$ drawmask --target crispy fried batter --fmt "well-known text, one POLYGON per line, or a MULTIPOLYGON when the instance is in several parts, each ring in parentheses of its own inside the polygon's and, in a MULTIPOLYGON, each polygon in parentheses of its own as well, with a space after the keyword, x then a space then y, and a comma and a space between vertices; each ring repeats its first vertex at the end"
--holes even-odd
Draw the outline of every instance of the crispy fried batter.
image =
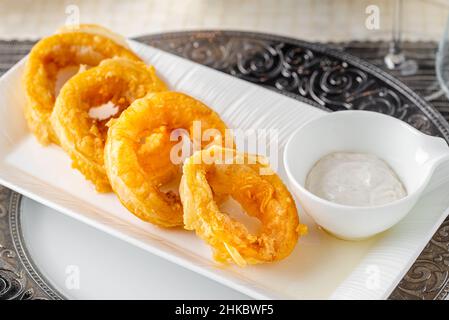
POLYGON ((126 43, 121 37, 102 27, 94 25, 80 25, 77 29, 64 29, 59 33, 43 39, 34 46, 29 55, 26 65, 23 79, 27 100, 25 107, 25 114, 29 128, 35 135, 40 143, 45 145, 51 142, 58 143, 52 129, 49 118, 53 109, 56 97, 55 88, 56 81, 59 71, 68 67, 84 65, 95 66, 105 59, 116 57, 122 57, 138 61, 141 59, 126 47, 126 43))
POLYGON ((233 140, 228 141, 226 126, 218 114, 199 101, 185 94, 167 91, 166 84, 157 77, 154 68, 145 65, 128 47, 125 39, 100 26, 92 25, 81 25, 77 27, 61 28, 59 33, 39 41, 31 51, 25 68, 24 83, 27 99, 25 115, 30 129, 42 144, 57 143, 67 152, 72 160, 72 167, 79 170, 101 192, 113 190, 126 208, 141 219, 163 227, 183 226, 188 230, 192 230, 213 248, 215 259, 220 262, 233 262, 239 266, 277 261, 290 255, 300 237, 308 228, 300 223, 293 198, 278 176, 272 171, 263 157, 236 152, 233 140), (249 231, 246 226, 220 209, 220 203, 229 198, 236 200, 247 214, 259 220, 261 226, 258 232, 249 231), (182 164, 173 161, 182 141, 172 139, 173 132, 181 129, 187 131, 198 150, 182 164), (107 119, 96 119, 90 116, 91 109, 112 101, 118 111, 107 119), (78 73, 66 82, 56 98, 55 90, 59 71, 76 66, 78 73), (168 184, 175 184, 179 191, 179 197, 174 191, 164 191, 168 184), (200 122, 201 128, 198 136, 196 121, 200 122), (82 71, 84 64, 91 69, 82 71))
POLYGON ((63 87, 57 99, 51 117, 51 122, 55 133, 62 147, 70 156, 72 160, 72 166, 82 172, 86 178, 94 183, 98 192, 105 192, 110 190, 110 185, 104 167, 104 146, 108 129, 106 125, 107 119, 102 120, 91 118, 88 111, 93 107, 98 106, 110 101, 120 110, 112 117, 118 117, 122 111, 128 107, 133 101, 146 95, 147 93, 166 90, 166 86, 156 75, 153 67, 147 67, 144 63, 122 58, 103 60, 100 65, 78 74, 71 78, 63 87))
MULTIPOLYGON (((170 133, 177 129, 184 129, 188 131, 191 139, 193 135, 193 121, 200 121, 203 131, 212 128, 218 130, 217 135, 212 137, 214 143, 221 143, 221 138, 225 133, 226 126, 217 114, 207 106, 191 97, 181 93, 173 92, 153 93, 144 98, 135 101, 117 120, 113 120, 108 132, 108 137, 105 149, 105 167, 113 189, 121 201, 130 211, 143 220, 165 227, 181 226, 183 222, 182 213, 182 207, 179 197, 172 192, 162 192, 159 187, 175 179, 179 179, 181 174, 180 165, 172 162, 169 154, 176 142, 170 140, 170 133)), ((201 146, 205 147, 211 141, 202 141, 201 146)))
POLYGON ((260 169, 270 167, 259 157, 241 153, 228 149, 214 146, 197 152, 184 163, 180 194, 184 210, 184 223, 186 229, 196 231, 197 235, 213 247, 215 260, 222 262, 233 261, 240 266, 259 263, 278 261, 288 256, 296 245, 299 236, 306 231, 306 226, 299 224, 297 211, 293 198, 278 176, 274 173, 267 175, 260 175, 260 169), (258 218, 261 223, 261 231, 257 234, 250 233, 244 224, 222 212, 214 199, 217 195, 228 195, 235 199, 250 216, 258 218), (204 159, 227 159, 216 162, 208 161, 204 159))

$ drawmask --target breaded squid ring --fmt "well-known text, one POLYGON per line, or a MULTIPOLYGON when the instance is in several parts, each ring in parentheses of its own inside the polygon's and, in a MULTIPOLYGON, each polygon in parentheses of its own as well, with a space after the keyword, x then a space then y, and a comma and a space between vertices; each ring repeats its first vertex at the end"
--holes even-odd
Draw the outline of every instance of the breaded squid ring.
POLYGON ((214 133, 210 136, 211 140, 207 141, 201 141, 201 147, 211 144, 220 144, 225 134, 226 126, 217 113, 199 101, 187 95, 176 92, 162 92, 152 94, 136 101, 116 119, 111 121, 105 149, 105 166, 112 188, 126 208, 142 220, 165 227, 179 226, 183 224, 182 205, 178 196, 172 192, 163 192, 159 187, 181 176, 181 163, 177 164, 171 161, 170 154, 172 148, 176 142, 170 140, 170 133, 177 129, 184 129, 189 132, 189 139, 202 140, 194 137, 193 129, 194 121, 200 121, 202 130, 213 129, 214 133))
POLYGON ((135 100, 142 97, 151 92, 163 91, 167 89, 166 85, 156 76, 154 68, 146 66, 143 62, 138 62, 122 58, 103 60, 100 65, 78 74, 71 78, 63 87, 57 99, 51 117, 51 123, 62 148, 68 153, 72 160, 72 167, 77 169, 89 180, 93 182, 98 192, 105 192, 110 191, 110 185, 104 167, 104 146, 108 129, 106 124, 109 119, 100 120, 90 117, 89 112, 92 107, 99 106, 110 101, 119 109, 112 117, 116 117, 135 100))
POLYGON ((56 98, 55 87, 59 71, 68 67, 85 65, 90 66, 95 66, 105 59, 116 57, 122 57, 137 61, 142 60, 126 47, 126 42, 119 36, 104 28, 94 25, 81 25, 77 28, 63 28, 59 33, 43 39, 32 48, 26 64, 23 81, 27 99, 25 107, 25 116, 30 129, 41 144, 58 143, 49 120, 56 98))
POLYGON ((292 252, 300 235, 306 232, 306 226, 300 224, 294 200, 280 179, 259 156, 245 154, 229 149, 214 146, 195 153, 183 164, 183 175, 180 188, 180 196, 183 204, 185 229, 195 230, 197 235, 213 247, 215 260, 222 262, 234 261, 238 266, 277 261, 286 257, 292 252), (256 234, 250 233, 245 225, 221 211, 214 199, 217 195, 225 194, 230 196, 240 204, 247 214, 258 219, 261 223, 260 231, 256 234), (271 174, 260 174, 262 169, 271 174))

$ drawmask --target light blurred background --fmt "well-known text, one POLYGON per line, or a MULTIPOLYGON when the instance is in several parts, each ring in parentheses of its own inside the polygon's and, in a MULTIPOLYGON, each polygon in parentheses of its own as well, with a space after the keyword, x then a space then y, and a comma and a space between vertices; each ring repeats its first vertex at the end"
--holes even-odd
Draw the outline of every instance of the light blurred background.
MULTIPOLYGON (((88 0, 69 1, 57 0, 0 0, 0 39, 36 39, 49 34, 65 23, 72 13, 75 5, 79 10, 80 22, 97 23, 105 26, 128 37, 171 31, 199 29, 224 29, 247 30, 273 33, 313 41, 376 40, 389 40, 391 36, 392 1, 386 0, 100 0, 96 1, 88 0), (380 16, 379 30, 370 30, 364 25, 367 18, 366 8, 371 5, 378 5, 380 16)), ((449 0, 405 0, 402 14, 403 18, 404 40, 440 40, 449 11, 449 0)))

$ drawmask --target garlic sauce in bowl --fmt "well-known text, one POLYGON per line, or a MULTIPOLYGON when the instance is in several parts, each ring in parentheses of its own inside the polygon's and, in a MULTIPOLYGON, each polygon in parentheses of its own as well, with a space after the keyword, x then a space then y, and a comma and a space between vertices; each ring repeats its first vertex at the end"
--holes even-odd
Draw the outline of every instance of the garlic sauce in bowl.
POLYGON ((290 188, 301 208, 322 228, 339 238, 351 240, 361 240, 384 231, 393 226, 406 216, 424 192, 436 167, 445 162, 449 162, 449 147, 444 139, 423 134, 403 121, 384 114, 368 111, 352 110, 330 113, 312 120, 297 129, 290 137, 285 146, 283 161, 290 188))
POLYGON ((369 206, 383 205, 405 197, 407 193, 402 183, 397 175, 387 163, 375 155, 368 153, 342 152, 333 152, 323 157, 315 164, 307 175, 305 187, 311 192, 321 198, 339 204, 364 207, 369 206))

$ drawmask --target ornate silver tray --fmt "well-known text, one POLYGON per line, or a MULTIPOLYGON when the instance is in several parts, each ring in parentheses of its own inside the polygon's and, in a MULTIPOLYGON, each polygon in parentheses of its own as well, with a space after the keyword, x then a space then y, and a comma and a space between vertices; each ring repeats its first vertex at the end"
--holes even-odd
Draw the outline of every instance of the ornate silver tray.
MULTIPOLYGON (((344 44, 330 46, 310 43, 283 37, 243 32, 223 31, 203 31, 172 33, 141 37, 137 40, 221 71, 279 92, 299 100, 304 100, 317 107, 332 111, 351 109, 371 110, 388 114, 403 120, 425 133, 440 136, 449 141, 449 124, 438 111, 414 91, 425 92, 428 88, 413 91, 395 77, 367 62, 351 55, 346 51, 360 52, 361 46, 344 44)), ((46 280, 34 266, 23 244, 20 225, 20 195, 0 186, 0 299, 58 299, 63 298, 46 280)), ((449 292, 449 220, 446 219, 407 274, 392 294, 390 299, 444 299, 449 292)), ((34 42, 0 41, 0 74, 5 71, 28 52, 34 42)), ((445 111, 449 104, 446 100, 440 103, 445 111)), ((373 61, 372 50, 367 51, 373 61)))

